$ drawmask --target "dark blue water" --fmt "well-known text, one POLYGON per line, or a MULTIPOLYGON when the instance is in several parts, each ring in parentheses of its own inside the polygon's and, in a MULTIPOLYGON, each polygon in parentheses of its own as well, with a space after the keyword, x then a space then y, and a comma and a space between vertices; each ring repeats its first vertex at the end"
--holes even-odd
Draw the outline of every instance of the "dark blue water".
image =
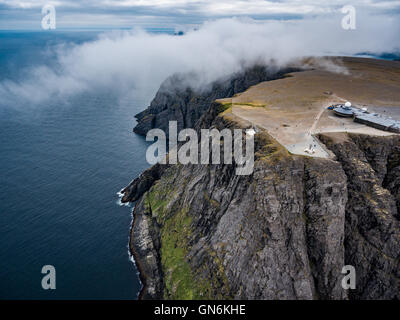
MULTIPOLYGON (((137 99, 122 100, 111 93, 101 92, 90 92, 33 108, 21 106, 2 105, 0 96, 0 299, 136 299, 140 284, 134 264, 130 261, 127 248, 131 218, 131 208, 118 206, 116 193, 149 165, 145 161, 146 141, 132 133, 133 115, 142 110, 148 101, 137 99), (53 265, 56 269, 56 290, 43 290, 41 286, 41 269, 43 265, 53 265)), ((44 62, 50 63, 48 50, 43 50, 63 41, 79 43, 92 39, 95 35, 91 33, 23 33, 1 32, 0 37, 0 80, 20 77, 24 69, 44 62)))

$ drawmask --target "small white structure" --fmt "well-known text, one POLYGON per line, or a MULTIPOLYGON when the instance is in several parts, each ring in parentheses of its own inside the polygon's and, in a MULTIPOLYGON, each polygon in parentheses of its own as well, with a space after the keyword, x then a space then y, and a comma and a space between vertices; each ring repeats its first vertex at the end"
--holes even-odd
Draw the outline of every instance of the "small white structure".
POLYGON ((345 107, 351 107, 352 106, 351 102, 347 101, 345 104, 345 107))
POLYGON ((314 144, 314 147, 311 143, 309 147, 309 148, 304 149, 305 154, 306 153, 313 154, 315 153, 316 144, 314 144))
POLYGON ((251 137, 255 135, 256 133, 256 131, 252 128, 247 130, 246 129, 246 134, 251 137))

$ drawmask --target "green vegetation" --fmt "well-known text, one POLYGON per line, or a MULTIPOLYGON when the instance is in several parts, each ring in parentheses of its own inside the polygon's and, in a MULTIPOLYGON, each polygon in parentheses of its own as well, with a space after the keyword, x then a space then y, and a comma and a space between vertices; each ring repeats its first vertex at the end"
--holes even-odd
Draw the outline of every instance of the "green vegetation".
POLYGON ((232 103, 231 102, 227 103, 216 102, 219 104, 218 107, 217 113, 219 114, 223 114, 227 112, 231 112, 230 111, 232 107, 232 103))
POLYGON ((210 198, 206 192, 204 192, 204 198, 206 202, 210 204, 210 206, 216 209, 219 209, 220 208, 220 204, 219 202, 215 200, 210 198))
POLYGON ((162 244, 161 249, 161 257, 164 274, 165 288, 164 297, 167 299, 193 299, 200 298, 196 286, 191 269, 185 258, 187 251, 187 241, 191 234, 191 228, 192 218, 188 216, 186 210, 182 210, 167 220, 162 229, 161 236, 161 240, 162 244))
POLYGON ((251 106, 252 107, 266 107, 266 104, 262 104, 250 103, 235 103, 235 105, 251 106))
POLYGON ((200 279, 197 272, 193 271, 187 260, 187 255, 190 249, 189 243, 192 236, 192 219, 188 208, 181 208, 177 196, 177 190, 174 186, 174 170, 170 170, 167 174, 150 189, 146 196, 148 210, 156 220, 160 226, 161 238, 161 262, 164 274, 164 299, 204 299, 211 298, 211 285, 207 279, 200 279))
POLYGON ((270 163, 276 163, 290 156, 290 153, 281 145, 266 132, 264 131, 256 135, 256 143, 263 146, 257 151, 255 155, 257 160, 261 160, 270 163))

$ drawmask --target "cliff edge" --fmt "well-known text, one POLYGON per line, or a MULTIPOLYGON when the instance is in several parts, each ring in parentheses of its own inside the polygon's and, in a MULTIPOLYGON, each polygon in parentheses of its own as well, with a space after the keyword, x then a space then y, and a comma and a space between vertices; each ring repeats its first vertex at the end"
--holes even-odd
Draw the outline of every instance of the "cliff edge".
MULTIPOLYGON (((332 154, 331 158, 319 158, 292 154, 265 129, 261 128, 255 136, 255 160, 253 174, 246 176, 235 175, 235 165, 156 165, 148 169, 123 190, 123 202, 136 201, 130 244, 144 284, 140 298, 147 299, 400 299, 400 135, 374 136, 364 134, 340 132, 320 133, 317 137, 332 154), (344 290, 340 284, 343 278, 342 267, 350 264, 356 269, 356 290, 344 290)), ((231 104, 209 100, 201 107, 206 110, 188 122, 187 114, 179 119, 182 127, 229 129, 253 127, 252 123, 234 113, 231 104)), ((189 111, 194 105, 188 100, 177 109, 174 98, 155 111, 145 111, 153 119, 168 113, 171 121, 179 108, 189 111)), ((155 125, 166 125, 157 120, 148 122, 139 121, 139 131, 143 133, 155 125)))

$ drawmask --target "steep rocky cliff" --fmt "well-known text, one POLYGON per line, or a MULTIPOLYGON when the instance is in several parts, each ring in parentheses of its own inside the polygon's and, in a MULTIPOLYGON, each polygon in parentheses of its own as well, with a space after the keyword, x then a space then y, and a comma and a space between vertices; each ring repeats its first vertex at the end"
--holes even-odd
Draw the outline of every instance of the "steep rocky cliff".
MULTIPOLYGON (((255 136, 255 162, 253 175, 245 176, 235 175, 235 165, 154 165, 125 188, 123 201, 136 201, 130 244, 144 283, 141 298, 193 299, 400 299, 400 136, 380 137, 340 133, 319 135, 320 140, 336 155, 335 159, 322 159, 292 155, 261 129, 255 136), (356 290, 344 290, 341 285, 343 265, 353 265, 356 270, 356 290)), ((245 128, 250 126, 233 115, 228 108, 211 102, 208 109, 195 124, 189 124, 196 128, 245 128)))
POLYGON ((159 128, 163 130, 168 134, 168 125, 169 121, 177 121, 178 125, 178 130, 185 128, 193 128, 197 121, 210 106, 214 100, 221 98, 231 97, 237 93, 245 91, 251 86, 264 81, 278 79, 282 77, 287 73, 297 71, 297 68, 277 69, 274 67, 255 66, 226 78, 218 80, 209 85, 196 90, 187 86, 188 78, 194 75, 187 75, 177 74, 167 78, 161 86, 152 102, 148 108, 136 115, 138 122, 133 131, 144 136, 151 128, 159 128))
POLYGON ((339 134, 320 136, 327 147, 334 152, 347 177, 348 200, 346 204, 345 225, 345 262, 356 267, 357 273, 357 285, 356 290, 350 290, 350 298, 361 299, 400 299, 400 221, 399 217, 400 207, 400 136, 378 137, 373 137, 365 135, 339 134))

